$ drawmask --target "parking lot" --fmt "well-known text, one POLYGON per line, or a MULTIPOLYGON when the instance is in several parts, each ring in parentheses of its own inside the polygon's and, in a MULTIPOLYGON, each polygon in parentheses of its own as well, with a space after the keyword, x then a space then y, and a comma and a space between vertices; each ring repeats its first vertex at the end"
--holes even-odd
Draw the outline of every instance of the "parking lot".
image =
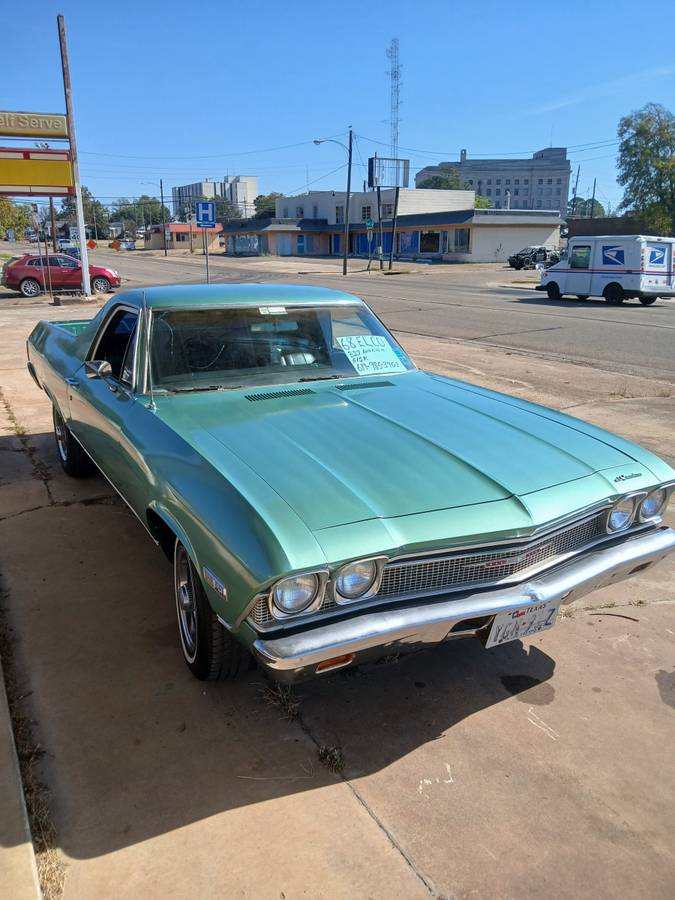
MULTIPOLYGON (((66 898, 121 897, 361 898, 422 897, 671 897, 675 880, 675 776, 671 759, 675 730, 675 562, 671 560, 633 580, 591 595, 567 610, 553 630, 487 651, 475 640, 457 641, 416 655, 307 683, 289 693, 273 689, 256 670, 238 683, 202 684, 191 678, 178 653, 170 567, 102 478, 71 481, 60 470, 52 437, 51 407, 25 371, 25 340, 38 319, 88 318, 99 303, 53 307, 47 298, 27 300, 0 290, 0 565, 6 626, 13 650, 20 712, 31 719, 42 754, 38 770, 49 792, 56 874, 66 898)), ((552 302, 533 291, 534 275, 487 266, 426 267, 394 276, 351 274, 346 288, 368 300, 419 366, 552 406, 616 431, 675 463, 675 301, 610 308, 600 302, 552 302)), ((213 257, 212 280, 286 281, 344 287, 333 260, 235 260, 213 257)), ((202 279, 204 260, 97 251, 97 259, 116 262, 128 286, 202 279)))

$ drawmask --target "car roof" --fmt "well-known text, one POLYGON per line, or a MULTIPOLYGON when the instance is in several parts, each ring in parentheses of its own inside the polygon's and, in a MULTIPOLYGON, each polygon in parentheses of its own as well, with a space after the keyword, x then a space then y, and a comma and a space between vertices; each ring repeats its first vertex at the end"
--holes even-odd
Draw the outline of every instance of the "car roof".
POLYGON ((311 285, 230 283, 209 285, 167 285, 130 290, 116 295, 114 299, 115 303, 124 303, 142 307, 146 305, 153 308, 174 308, 215 307, 223 305, 243 306, 280 305, 330 305, 362 302, 359 297, 345 292, 311 285))

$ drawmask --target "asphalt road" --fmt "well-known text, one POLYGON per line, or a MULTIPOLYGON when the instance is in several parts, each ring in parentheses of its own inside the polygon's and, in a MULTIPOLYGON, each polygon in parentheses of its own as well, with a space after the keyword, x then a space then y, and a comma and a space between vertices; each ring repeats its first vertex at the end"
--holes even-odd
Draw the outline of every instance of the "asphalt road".
MULTIPOLYGON (((281 281, 317 284, 349 290, 362 296, 384 320, 390 329, 405 334, 465 341, 574 362, 603 369, 675 382, 675 300, 659 300, 653 307, 643 307, 634 299, 619 307, 609 307, 602 301, 551 300, 532 289, 537 277, 531 272, 517 273, 499 264, 464 266, 417 266, 411 273, 388 277, 363 273, 364 261, 350 261, 350 267, 361 270, 343 279, 336 261, 285 259, 232 259, 210 256, 210 280, 221 282, 244 281, 281 281), (513 283, 529 279, 529 285, 513 283)), ((204 257, 167 257, 99 250, 93 259, 115 266, 122 274, 126 286, 204 281, 204 257)))

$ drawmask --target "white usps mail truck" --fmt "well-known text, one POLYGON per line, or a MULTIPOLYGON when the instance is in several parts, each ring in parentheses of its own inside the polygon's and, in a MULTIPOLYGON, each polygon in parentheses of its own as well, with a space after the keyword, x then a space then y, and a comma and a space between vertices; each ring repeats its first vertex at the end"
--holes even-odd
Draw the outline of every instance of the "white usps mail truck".
POLYGON ((644 305, 651 305, 657 298, 675 297, 675 265, 674 252, 675 238, 634 235, 609 235, 605 236, 574 237, 569 240, 567 252, 560 261, 542 272, 541 283, 536 290, 545 291, 550 299, 555 300, 569 294, 583 300, 591 296, 604 298, 608 303, 617 305, 630 298, 637 298, 644 305))

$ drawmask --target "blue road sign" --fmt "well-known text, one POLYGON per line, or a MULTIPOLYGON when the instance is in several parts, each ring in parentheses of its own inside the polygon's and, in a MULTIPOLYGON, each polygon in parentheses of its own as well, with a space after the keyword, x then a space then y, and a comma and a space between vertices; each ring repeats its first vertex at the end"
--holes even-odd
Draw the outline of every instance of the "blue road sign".
POLYGON ((215 228, 216 223, 215 218, 215 201, 196 201, 196 226, 202 228, 215 228))

